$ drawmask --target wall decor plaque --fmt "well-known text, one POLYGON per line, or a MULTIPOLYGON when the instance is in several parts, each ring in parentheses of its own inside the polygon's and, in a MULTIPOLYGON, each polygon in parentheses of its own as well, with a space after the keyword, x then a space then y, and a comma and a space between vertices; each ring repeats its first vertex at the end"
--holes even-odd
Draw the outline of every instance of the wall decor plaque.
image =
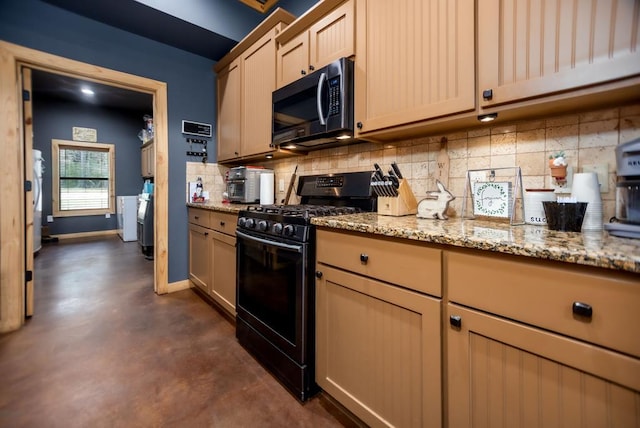
POLYGON ((97 142, 97 131, 96 129, 80 127, 72 127, 72 137, 73 141, 97 142))

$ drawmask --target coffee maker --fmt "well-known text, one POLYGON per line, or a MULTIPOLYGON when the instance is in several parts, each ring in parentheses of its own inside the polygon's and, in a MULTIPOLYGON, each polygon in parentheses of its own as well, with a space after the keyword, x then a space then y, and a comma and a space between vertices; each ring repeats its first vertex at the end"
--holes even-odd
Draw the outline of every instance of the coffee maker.
POLYGON ((616 212, 615 217, 612 222, 605 225, 605 228, 611 235, 616 236, 640 239, 640 138, 621 144, 616 147, 617 176, 616 193, 616 212))

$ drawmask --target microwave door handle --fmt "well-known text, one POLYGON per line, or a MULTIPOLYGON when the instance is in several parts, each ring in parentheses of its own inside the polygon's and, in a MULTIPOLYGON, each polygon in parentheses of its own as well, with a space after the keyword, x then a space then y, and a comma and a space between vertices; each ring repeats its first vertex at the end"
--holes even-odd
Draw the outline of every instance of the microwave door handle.
POLYGON ((320 75, 317 87, 317 110, 319 118, 320 124, 325 127, 326 123, 324 117, 324 113, 322 110, 322 90, 324 82, 328 78, 324 72, 320 75))

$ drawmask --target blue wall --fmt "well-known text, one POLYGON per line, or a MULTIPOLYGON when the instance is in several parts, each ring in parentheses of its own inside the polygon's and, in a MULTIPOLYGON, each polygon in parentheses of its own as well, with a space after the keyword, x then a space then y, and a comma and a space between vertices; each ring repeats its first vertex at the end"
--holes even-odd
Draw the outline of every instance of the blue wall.
MULTIPOLYGON (((169 173, 169 205, 168 209, 169 235, 169 255, 168 278, 170 283, 188 278, 187 211, 185 204, 186 154, 187 146, 181 133, 181 121, 185 119, 215 124, 215 76, 212 69, 215 62, 99 23, 65 11, 37 0, 0 0, 0 39, 13 43, 64 57, 166 82, 168 87, 169 173)), ((216 147, 211 143, 209 150, 215 154, 216 147)))
POLYGON ((53 223, 47 223, 46 216, 52 214, 52 164, 51 139, 72 140, 72 127, 85 127, 97 130, 98 142, 115 144, 115 187, 116 195, 138 195, 142 188, 140 142, 136 135, 143 126, 143 116, 145 112, 109 109, 96 106, 40 97, 34 92, 33 101, 34 135, 34 149, 41 150, 44 159, 43 192, 43 225, 49 226, 49 231, 52 235, 117 229, 116 215, 112 215, 108 220, 104 215, 73 217, 56 217, 53 223))

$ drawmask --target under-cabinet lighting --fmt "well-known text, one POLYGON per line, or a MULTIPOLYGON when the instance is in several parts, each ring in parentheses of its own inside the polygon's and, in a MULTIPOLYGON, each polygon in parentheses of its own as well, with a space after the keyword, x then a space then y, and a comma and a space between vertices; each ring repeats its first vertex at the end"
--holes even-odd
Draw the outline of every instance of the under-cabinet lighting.
POLYGON ((336 140, 344 140, 352 138, 352 136, 348 134, 343 134, 345 135, 340 135, 336 137, 336 140))
POLYGON ((273 157, 273 155, 272 154, 268 154, 264 156, 267 158, 265 159, 272 159, 273 157))
POLYGON ((478 116, 478 120, 481 122, 490 122, 494 120, 498 117, 498 114, 496 113, 490 113, 492 114, 487 114, 478 116))

